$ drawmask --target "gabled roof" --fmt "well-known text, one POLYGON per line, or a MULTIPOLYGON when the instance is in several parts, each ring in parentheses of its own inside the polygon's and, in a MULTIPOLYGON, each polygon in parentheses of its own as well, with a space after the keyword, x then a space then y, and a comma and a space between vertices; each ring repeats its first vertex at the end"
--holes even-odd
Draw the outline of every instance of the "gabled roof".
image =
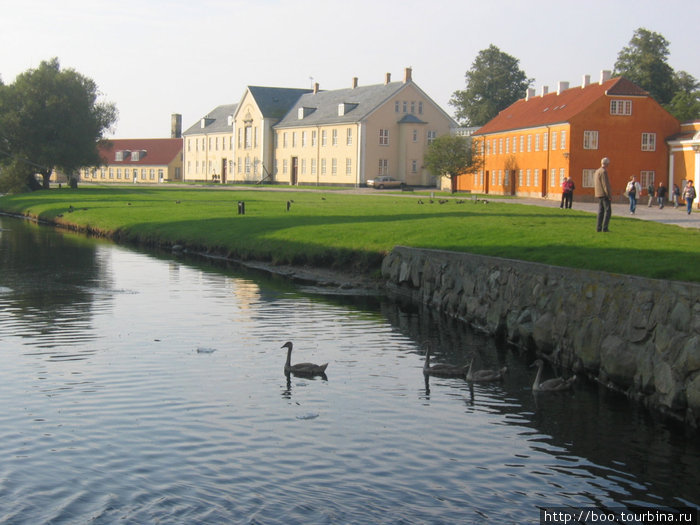
POLYGON ((363 120, 379 106, 409 84, 402 82, 392 82, 387 84, 381 84, 328 91, 322 91, 307 93, 300 97, 286 115, 275 127, 278 128, 339 123, 358 122, 363 120), (298 109, 303 107, 313 109, 302 119, 298 119, 298 109), (338 106, 345 103, 345 114, 339 115, 338 106))
POLYGON ((251 94, 264 118, 282 118, 289 110, 292 105, 303 95, 311 92, 313 90, 307 89, 254 86, 248 86, 247 89, 251 94))
POLYGON ((617 77, 602 83, 596 83, 583 87, 574 87, 563 91, 559 94, 554 92, 540 96, 535 96, 528 99, 520 99, 504 110, 477 131, 474 135, 482 135, 492 133, 523 129, 567 122, 603 96, 629 96, 633 97, 648 96, 648 92, 623 77, 617 77))
POLYGON ((218 106, 206 115, 200 119, 183 133, 183 135, 189 135, 217 133, 232 131, 232 126, 228 122, 228 117, 234 115, 237 108, 237 104, 228 104, 218 106), (204 121, 204 127, 201 126, 204 121))
POLYGON ((169 165, 182 151, 184 141, 180 138, 173 139, 111 139, 98 144, 98 151, 100 156, 103 160, 103 165, 169 165), (137 161, 133 160, 132 155, 125 156, 123 161, 116 161, 116 153, 119 151, 146 151, 145 155, 137 161))

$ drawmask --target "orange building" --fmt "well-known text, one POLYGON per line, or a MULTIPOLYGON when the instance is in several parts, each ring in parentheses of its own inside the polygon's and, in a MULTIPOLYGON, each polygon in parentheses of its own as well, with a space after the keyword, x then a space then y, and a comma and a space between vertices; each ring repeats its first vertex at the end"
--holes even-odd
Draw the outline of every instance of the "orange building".
MULTIPOLYGON (((677 184, 682 194, 688 180, 692 180, 695 187, 698 188, 700 184, 700 121, 696 121, 681 124, 679 133, 668 140, 669 150, 669 171, 670 175, 669 180, 668 187, 672 188, 673 184, 677 184)), ((700 209, 700 199, 696 199, 696 206, 700 209)))
POLYGON ((603 156, 611 159, 609 171, 613 193, 622 199, 627 181, 631 175, 636 175, 644 188, 649 183, 669 180, 669 165, 666 139, 680 131, 679 122, 664 109, 642 89, 624 78, 610 78, 609 71, 602 71, 599 83, 591 83, 588 75, 584 76, 582 86, 570 88, 567 82, 560 82, 556 91, 549 93, 545 86, 537 96, 534 89, 529 89, 527 96, 502 111, 473 135, 483 159, 483 165, 478 172, 458 176, 457 189, 461 191, 553 198, 561 198, 561 184, 566 176, 574 181, 576 198, 592 199, 594 191, 593 176, 603 156))

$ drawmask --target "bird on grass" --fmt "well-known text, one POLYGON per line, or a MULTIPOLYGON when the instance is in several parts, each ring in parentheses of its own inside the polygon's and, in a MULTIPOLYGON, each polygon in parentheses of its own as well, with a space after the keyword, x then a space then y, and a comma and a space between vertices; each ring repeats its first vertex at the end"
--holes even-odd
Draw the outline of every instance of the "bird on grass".
POLYGON ((474 359, 472 358, 468 367, 466 375, 467 382, 494 382, 503 380, 505 374, 507 370, 507 367, 503 367, 498 370, 487 369, 479 370, 473 370, 474 359))
POLYGON ((305 376, 309 377, 318 376, 325 376, 325 371, 328 365, 328 363, 321 365, 310 363, 297 363, 293 365, 291 363, 291 357, 293 346, 292 342, 288 341, 280 348, 288 348, 287 357, 284 369, 285 374, 293 374, 299 376, 305 376))
POLYGON ((442 364, 430 365, 430 357, 432 349, 430 344, 428 344, 423 368, 423 372, 426 376, 430 375, 440 377, 465 377, 467 369, 467 366, 458 366, 442 364))
POLYGON ((577 376, 575 375, 565 380, 563 377, 556 377, 540 382, 542 371, 543 371, 544 363, 541 359, 537 359, 531 366, 537 366, 538 370, 532 386, 532 392, 547 391, 564 391, 572 388, 577 376))

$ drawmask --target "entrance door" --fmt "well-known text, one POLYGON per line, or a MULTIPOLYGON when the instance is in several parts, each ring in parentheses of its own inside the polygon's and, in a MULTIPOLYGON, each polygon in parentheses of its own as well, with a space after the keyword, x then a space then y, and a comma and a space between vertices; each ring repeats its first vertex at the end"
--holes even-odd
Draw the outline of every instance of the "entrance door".
POLYGON ((291 184, 293 185, 297 185, 298 179, 297 181, 298 175, 298 157, 292 157, 291 162, 291 184))
POLYGON ((547 189, 548 187, 548 183, 547 176, 548 174, 546 169, 542 169, 542 186, 541 195, 542 197, 546 197, 548 193, 547 189))
POLYGON ((224 184, 227 182, 227 170, 228 162, 226 158, 224 158, 223 160, 222 158, 221 173, 221 183, 224 184))
POLYGON ((484 193, 487 194, 489 193, 490 179, 490 173, 488 170, 486 171, 485 172, 484 189, 484 193))

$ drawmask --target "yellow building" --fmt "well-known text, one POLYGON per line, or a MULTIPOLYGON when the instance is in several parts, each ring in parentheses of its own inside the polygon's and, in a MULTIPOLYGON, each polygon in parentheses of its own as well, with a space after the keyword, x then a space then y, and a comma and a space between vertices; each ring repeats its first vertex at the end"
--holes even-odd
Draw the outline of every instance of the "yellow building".
POLYGON ((101 166, 82 168, 79 173, 82 182, 114 183, 132 182, 137 183, 157 183, 182 181, 182 138, 171 138, 169 139, 111 139, 98 144, 98 151, 102 161, 101 166))
POLYGON ((273 180, 281 183, 314 185, 319 184, 364 185, 367 180, 382 175, 391 176, 409 185, 433 185, 436 179, 423 168, 423 158, 428 145, 437 137, 449 133, 457 124, 412 81, 412 70, 406 67, 403 80, 393 83, 388 73, 383 84, 360 86, 354 77, 350 88, 330 91, 320 91, 317 84, 312 91, 299 97, 285 116, 274 128, 276 138, 273 180))
POLYGON ((220 105, 200 119, 183 133, 183 157, 184 177, 185 181, 231 182, 230 175, 233 171, 234 157, 233 130, 233 116, 237 108, 236 104, 220 105))
MULTIPOLYGON (((697 188, 700 187, 700 121, 682 123, 680 133, 668 139, 667 142, 669 149, 669 179, 667 182, 668 188, 673 188, 674 183, 678 185, 682 196, 682 193, 688 180, 692 180, 697 192, 697 188)), ((700 208, 700 199, 695 199, 696 207, 700 208)))
POLYGON ((248 86, 237 107, 234 117, 234 124, 235 172, 232 177, 234 181, 250 182, 273 181, 273 161, 275 157, 275 147, 273 126, 279 122, 300 97, 312 90, 307 89, 248 86))

